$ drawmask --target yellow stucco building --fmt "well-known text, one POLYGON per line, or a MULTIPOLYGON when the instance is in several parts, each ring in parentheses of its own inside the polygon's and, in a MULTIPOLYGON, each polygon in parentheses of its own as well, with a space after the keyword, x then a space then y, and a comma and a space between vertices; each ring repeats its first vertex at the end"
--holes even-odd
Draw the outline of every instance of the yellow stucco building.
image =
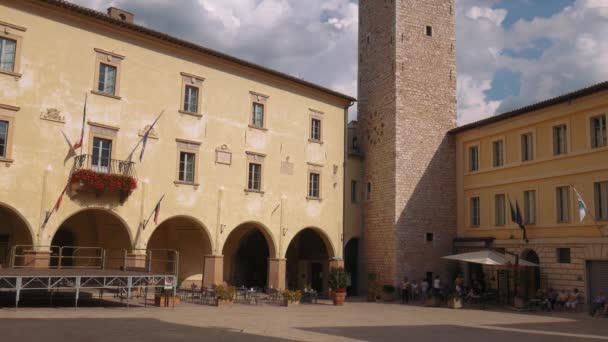
POLYGON ((321 291, 326 285, 329 262, 340 263, 343 253, 345 133, 347 111, 355 99, 310 83, 134 24, 132 13, 110 8, 108 15, 61 1, 1 1, 0 6, 0 41, 2 45, 2 63, 0 69, 0 264, 8 264, 14 245, 30 245, 28 253, 50 254, 49 246, 96 246, 114 250, 174 249, 180 252, 179 280, 216 284, 225 281, 235 285, 300 288, 309 285, 321 291), (141 144, 129 162, 129 155, 161 111, 162 115, 150 132, 142 162, 138 161, 141 144), (72 157, 66 138, 74 145, 80 139, 85 93, 87 98, 83 145, 72 157), (147 220, 162 195, 158 224, 147 220), (67 191, 58 210, 51 211, 67 183, 67 191), (135 180, 136 188, 131 192, 126 184, 135 180))
MULTIPOLYGON (((594 295, 608 283, 608 150, 606 124, 608 108, 608 82, 597 85, 513 111, 454 129, 452 133, 456 140, 458 237, 455 242, 456 249, 460 252, 486 248, 499 248, 518 255, 522 258, 540 264, 539 268, 528 275, 528 296, 538 288, 578 289, 585 293, 594 295), (523 230, 511 219, 510 204, 520 208, 523 224, 526 229, 528 243, 523 238, 523 230), (582 221, 580 215, 577 191, 587 208, 582 221)), ((487 280, 498 284, 503 281, 500 276, 486 274, 487 280)), ((468 273, 479 273, 478 269, 468 273)), ((474 278, 481 275, 469 274, 474 278)))

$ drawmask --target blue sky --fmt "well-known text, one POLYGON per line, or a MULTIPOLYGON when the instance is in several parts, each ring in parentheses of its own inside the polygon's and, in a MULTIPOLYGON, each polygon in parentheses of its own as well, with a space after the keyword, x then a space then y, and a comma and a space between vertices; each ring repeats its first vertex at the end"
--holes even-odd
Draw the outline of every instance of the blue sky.
MULTIPOLYGON (((556 96, 608 79, 608 0, 456 0, 458 95, 458 121, 460 125, 556 96)), ((357 52, 358 0, 70 0, 76 3, 103 11, 110 6, 120 7, 135 13, 137 23, 282 71, 354 96, 357 91, 357 52)), ((351 112, 351 119, 356 117, 356 107, 351 112)))

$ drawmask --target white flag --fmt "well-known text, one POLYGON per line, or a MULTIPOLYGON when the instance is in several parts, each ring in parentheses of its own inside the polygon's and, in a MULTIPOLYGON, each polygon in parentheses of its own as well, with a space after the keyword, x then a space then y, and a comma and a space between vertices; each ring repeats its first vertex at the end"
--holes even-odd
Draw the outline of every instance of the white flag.
POLYGON ((575 193, 577 197, 577 206, 579 211, 579 215, 580 221, 581 223, 583 221, 586 215, 587 211, 587 207, 584 202, 581 196, 575 188, 573 188, 575 193))

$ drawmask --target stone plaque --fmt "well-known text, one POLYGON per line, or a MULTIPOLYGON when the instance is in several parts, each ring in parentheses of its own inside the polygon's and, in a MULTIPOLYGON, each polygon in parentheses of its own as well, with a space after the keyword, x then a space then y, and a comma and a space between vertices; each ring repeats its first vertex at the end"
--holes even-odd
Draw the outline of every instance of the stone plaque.
POLYGON ((228 145, 222 145, 220 148, 216 149, 216 163, 220 164, 231 165, 232 161, 232 154, 230 150, 227 146, 228 145))

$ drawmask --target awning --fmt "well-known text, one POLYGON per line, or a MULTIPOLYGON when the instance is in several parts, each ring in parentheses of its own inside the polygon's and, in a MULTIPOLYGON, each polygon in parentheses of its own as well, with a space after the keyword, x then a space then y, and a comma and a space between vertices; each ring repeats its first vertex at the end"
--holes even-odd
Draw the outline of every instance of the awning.
MULTIPOLYGON (((514 255, 506 254, 491 250, 482 251, 452 255, 441 257, 447 259, 467 262, 485 265, 506 266, 511 266, 515 265, 516 261, 516 257, 514 255)), ((519 258, 518 263, 519 266, 525 266, 538 267, 538 265, 534 263, 519 258)))

